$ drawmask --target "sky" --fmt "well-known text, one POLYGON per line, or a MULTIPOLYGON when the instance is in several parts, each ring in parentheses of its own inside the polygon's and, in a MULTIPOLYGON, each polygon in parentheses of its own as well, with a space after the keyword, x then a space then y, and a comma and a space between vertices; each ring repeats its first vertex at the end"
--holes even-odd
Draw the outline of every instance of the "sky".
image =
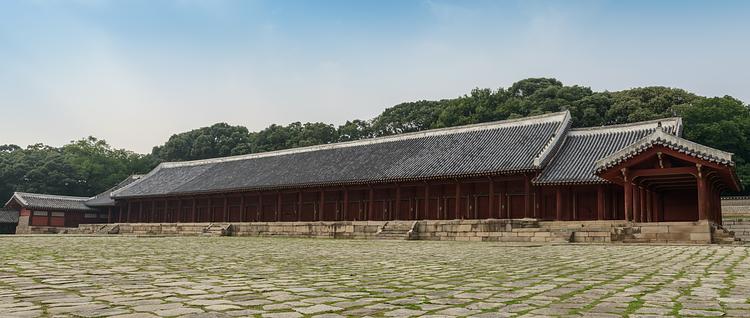
POLYGON ((596 90, 616 90, 655 85, 677 87, 705 96, 730 95, 750 103, 750 1, 453 1, 431 0, 314 1, 132 0, 10 0, 0 2, 0 144, 48 144, 56 147, 90 135, 106 140, 115 147, 146 153, 173 134, 221 122, 246 126, 253 132, 274 124, 286 124, 297 121, 341 124, 350 119, 371 119, 387 107, 407 101, 458 97, 477 87, 499 88, 528 77, 555 77, 567 85, 584 85, 596 90))

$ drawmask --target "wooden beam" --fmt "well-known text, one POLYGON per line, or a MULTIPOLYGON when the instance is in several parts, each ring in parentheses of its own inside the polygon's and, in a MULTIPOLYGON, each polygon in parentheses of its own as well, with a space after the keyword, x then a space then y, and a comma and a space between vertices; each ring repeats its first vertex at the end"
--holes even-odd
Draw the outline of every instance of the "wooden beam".
POLYGON ((690 175, 695 176, 696 172, 694 167, 674 167, 670 168, 663 168, 641 169, 633 169, 631 172, 631 178, 636 179, 641 177, 658 176, 683 175, 690 175))

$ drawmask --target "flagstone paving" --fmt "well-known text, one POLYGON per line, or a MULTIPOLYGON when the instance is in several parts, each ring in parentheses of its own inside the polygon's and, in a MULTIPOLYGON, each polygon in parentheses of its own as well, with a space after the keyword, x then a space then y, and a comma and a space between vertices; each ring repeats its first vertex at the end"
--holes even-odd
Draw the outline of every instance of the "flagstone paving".
POLYGON ((411 317, 643 317, 706 316, 750 317, 750 247, 735 246, 568 245, 514 246, 474 242, 379 241, 264 238, 156 238, 39 236, 0 238, 0 317, 116 317, 120 318, 165 317, 342 317, 350 316, 411 317))

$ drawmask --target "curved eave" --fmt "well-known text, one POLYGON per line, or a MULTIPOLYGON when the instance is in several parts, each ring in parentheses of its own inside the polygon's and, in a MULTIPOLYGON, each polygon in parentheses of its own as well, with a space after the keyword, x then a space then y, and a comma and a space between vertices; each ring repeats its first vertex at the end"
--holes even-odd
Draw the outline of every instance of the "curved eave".
POLYGON ((655 146, 662 146, 673 150, 696 158, 702 160, 730 167, 736 165, 732 159, 732 153, 726 152, 695 143, 666 133, 660 130, 650 135, 645 137, 637 142, 595 162, 595 171, 598 173, 618 165, 626 161, 655 146))

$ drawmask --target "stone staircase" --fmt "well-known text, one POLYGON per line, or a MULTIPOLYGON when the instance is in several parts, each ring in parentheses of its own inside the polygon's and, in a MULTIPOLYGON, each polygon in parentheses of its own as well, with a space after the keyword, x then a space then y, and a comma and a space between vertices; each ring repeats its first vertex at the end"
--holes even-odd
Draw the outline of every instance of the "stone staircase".
POLYGON ((202 234, 204 236, 232 236, 232 225, 229 223, 211 223, 203 229, 202 234))
POLYGON ((750 220, 744 219, 736 219, 734 220, 723 220, 723 228, 727 231, 733 232, 736 239, 743 243, 747 244, 750 240, 750 220))
POLYGON ((623 225, 612 221, 582 221, 576 222, 568 221, 566 222, 552 221, 540 222, 541 228, 548 230, 553 238, 550 242, 592 243, 604 243, 622 239, 618 234, 617 228, 623 225))
POLYGON ((411 222, 409 221, 388 221, 381 226, 375 234, 374 238, 378 239, 391 240, 409 240, 415 238, 415 230, 417 223, 416 221, 411 222))
POLYGON ((98 228, 95 233, 96 234, 119 234, 119 224, 104 224, 98 228))

